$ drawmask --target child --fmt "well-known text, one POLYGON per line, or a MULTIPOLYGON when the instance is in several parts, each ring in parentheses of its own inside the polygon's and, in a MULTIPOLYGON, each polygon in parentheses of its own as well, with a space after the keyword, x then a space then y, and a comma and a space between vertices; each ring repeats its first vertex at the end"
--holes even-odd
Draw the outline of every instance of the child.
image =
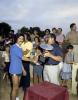
POLYGON ((64 62, 63 67, 61 72, 61 76, 63 81, 62 82, 62 86, 68 87, 67 86, 68 81, 72 78, 72 66, 74 59, 73 50, 73 46, 72 45, 68 45, 66 49, 66 52, 64 58, 64 62))
POLYGON ((43 70, 43 66, 38 60, 40 55, 42 55, 40 48, 41 47, 36 47, 35 52, 35 56, 37 61, 33 66, 33 80, 34 84, 39 83, 43 81, 43 74, 42 76, 43 70))

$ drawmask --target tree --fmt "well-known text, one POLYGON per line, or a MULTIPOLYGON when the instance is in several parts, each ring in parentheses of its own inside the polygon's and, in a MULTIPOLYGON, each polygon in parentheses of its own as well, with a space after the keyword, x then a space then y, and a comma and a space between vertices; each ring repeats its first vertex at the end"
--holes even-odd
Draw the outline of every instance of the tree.
POLYGON ((2 22, 0 24, 0 34, 3 38, 8 37, 11 30, 11 27, 8 23, 2 22))
POLYGON ((40 32, 40 28, 38 27, 33 27, 33 32, 35 30, 39 33, 40 32))
POLYGON ((27 29, 24 25, 20 30, 20 33, 24 33, 28 32, 28 27, 27 29))

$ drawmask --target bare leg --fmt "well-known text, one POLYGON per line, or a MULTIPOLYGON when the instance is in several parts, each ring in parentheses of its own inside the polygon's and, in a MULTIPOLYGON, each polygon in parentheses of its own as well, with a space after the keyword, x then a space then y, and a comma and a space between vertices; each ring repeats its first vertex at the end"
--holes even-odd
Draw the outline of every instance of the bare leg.
POLYGON ((38 84, 38 75, 34 74, 34 84, 38 84))
POLYGON ((13 74, 12 79, 13 85, 12 92, 12 96, 11 100, 16 100, 17 94, 18 94, 19 84, 19 80, 20 82, 19 76, 15 75, 15 77, 13 74))
POLYGON ((43 80, 42 76, 38 76, 39 80, 39 83, 43 82, 43 80))
POLYGON ((62 82, 62 86, 67 87, 67 80, 63 80, 62 82))

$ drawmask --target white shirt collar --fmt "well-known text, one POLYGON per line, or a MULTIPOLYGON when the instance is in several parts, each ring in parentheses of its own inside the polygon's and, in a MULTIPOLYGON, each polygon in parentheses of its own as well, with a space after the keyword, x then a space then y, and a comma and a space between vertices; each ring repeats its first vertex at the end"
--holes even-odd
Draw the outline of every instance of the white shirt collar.
POLYGON ((16 43, 16 45, 20 48, 22 47, 20 45, 16 43))

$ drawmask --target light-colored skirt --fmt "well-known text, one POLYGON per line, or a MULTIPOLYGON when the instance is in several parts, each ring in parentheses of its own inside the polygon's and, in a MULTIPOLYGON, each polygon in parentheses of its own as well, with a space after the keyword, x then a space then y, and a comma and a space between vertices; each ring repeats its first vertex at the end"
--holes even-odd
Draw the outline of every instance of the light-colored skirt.
POLYGON ((65 80, 68 80, 72 78, 72 74, 71 65, 66 63, 65 64, 64 62, 63 67, 60 74, 61 78, 65 80))

